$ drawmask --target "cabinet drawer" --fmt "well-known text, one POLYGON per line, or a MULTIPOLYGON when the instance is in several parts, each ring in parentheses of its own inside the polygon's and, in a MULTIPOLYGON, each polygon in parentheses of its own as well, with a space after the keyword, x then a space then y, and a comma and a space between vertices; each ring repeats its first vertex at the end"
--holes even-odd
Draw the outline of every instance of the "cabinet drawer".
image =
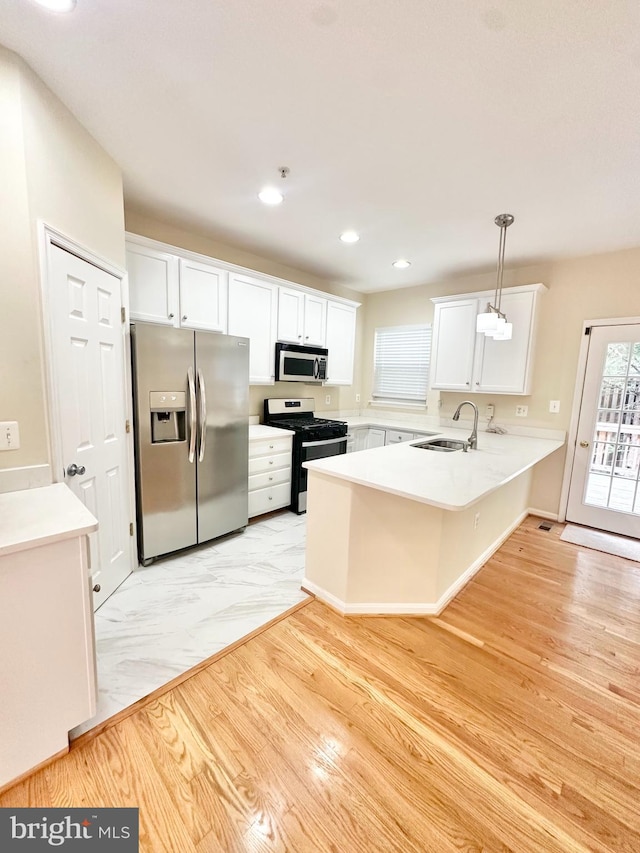
POLYGON ((292 437, 290 435, 283 437, 277 437, 270 439, 262 439, 249 442, 249 458, 271 455, 286 452, 291 452, 292 441, 292 437))
POLYGON ((413 432, 393 430, 386 430, 386 445, 412 440, 414 436, 413 432))
POLYGON ((270 456, 262 456, 255 458, 249 458, 248 469, 250 475, 266 472, 272 470, 284 468, 290 468, 291 464, 291 452, 275 454, 270 456))
POLYGON ((270 470, 266 472, 251 475, 248 479, 248 487, 250 492, 284 483, 290 482, 291 476, 291 469, 289 465, 287 467, 275 470, 270 470))
POLYGON ((290 482, 248 492, 248 514, 250 518, 279 508, 288 507, 291 502, 291 487, 290 482))

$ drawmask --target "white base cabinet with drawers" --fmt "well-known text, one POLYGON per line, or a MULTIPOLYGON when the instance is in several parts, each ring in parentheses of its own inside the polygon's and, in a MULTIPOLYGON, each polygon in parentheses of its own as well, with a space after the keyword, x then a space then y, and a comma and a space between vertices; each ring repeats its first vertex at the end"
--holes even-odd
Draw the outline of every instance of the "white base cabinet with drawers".
POLYGON ((292 441, 293 433, 273 429, 273 432, 283 434, 266 437, 252 438, 250 429, 249 451, 248 504, 250 518, 281 508, 290 506, 291 502, 292 441))

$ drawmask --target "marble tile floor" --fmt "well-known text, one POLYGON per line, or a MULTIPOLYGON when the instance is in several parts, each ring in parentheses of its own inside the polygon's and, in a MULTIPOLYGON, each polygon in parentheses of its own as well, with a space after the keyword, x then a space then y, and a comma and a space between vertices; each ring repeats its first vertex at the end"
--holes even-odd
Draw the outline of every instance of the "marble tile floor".
POLYGON ((135 570, 95 614, 95 622, 99 694, 96 715, 71 731, 72 740, 157 689, 197 664, 257 629, 307 597, 300 588, 304 572, 305 518, 286 511, 248 525, 242 533, 234 534, 135 570))

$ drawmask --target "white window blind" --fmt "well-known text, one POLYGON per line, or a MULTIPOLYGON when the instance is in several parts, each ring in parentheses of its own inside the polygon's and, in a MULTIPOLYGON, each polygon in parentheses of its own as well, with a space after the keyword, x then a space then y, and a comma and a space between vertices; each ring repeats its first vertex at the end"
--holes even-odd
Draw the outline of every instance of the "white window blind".
POLYGON ((431 345, 431 325, 415 325, 377 328, 375 332, 374 355, 374 379, 372 397, 376 400, 394 402, 426 403, 431 345))

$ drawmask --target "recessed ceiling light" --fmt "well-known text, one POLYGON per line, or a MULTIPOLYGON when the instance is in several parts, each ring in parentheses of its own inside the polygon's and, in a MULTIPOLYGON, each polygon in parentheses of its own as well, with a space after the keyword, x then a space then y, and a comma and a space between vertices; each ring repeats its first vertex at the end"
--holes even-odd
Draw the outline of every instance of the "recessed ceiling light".
POLYGON ((280 191, 273 187, 264 187, 258 194, 258 198, 265 204, 273 206, 282 203, 284 196, 280 191))
POLYGON ((360 237, 358 233, 352 230, 343 232, 340 236, 340 240, 345 243, 354 243, 359 241, 360 237))
POLYGON ((405 269, 411 266, 411 264, 408 260, 404 259, 398 259, 392 263, 392 267, 399 269, 405 269))
POLYGON ((53 12, 70 12, 76 7, 76 0, 35 0, 36 3, 46 9, 53 12))

